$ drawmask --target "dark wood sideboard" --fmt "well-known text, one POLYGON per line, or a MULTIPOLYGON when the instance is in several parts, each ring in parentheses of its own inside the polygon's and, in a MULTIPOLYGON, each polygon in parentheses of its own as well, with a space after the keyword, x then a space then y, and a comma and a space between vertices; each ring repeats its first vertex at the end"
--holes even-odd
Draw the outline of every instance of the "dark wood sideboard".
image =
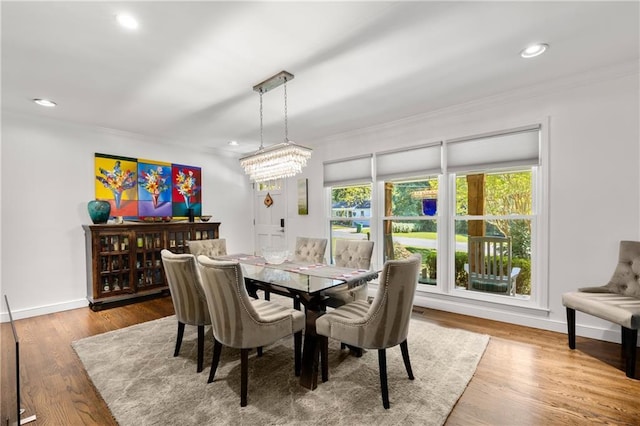
POLYGON ((108 307, 134 302, 141 299, 169 293, 163 268, 160 253, 164 248, 176 253, 187 253, 187 241, 219 238, 219 222, 172 222, 158 223, 135 223, 113 224, 82 225, 85 233, 87 280, 87 297, 90 308, 95 311, 108 307))

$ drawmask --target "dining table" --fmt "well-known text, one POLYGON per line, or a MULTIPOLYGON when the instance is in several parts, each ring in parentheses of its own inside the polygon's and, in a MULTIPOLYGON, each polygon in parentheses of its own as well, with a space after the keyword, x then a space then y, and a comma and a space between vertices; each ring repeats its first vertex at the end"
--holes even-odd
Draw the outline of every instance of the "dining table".
POLYGON ((279 264, 270 264, 263 257, 243 253, 212 257, 216 260, 233 261, 241 264, 246 287, 249 295, 258 299, 257 290, 264 290, 266 298, 272 293, 292 298, 295 306, 304 306, 306 322, 304 331, 304 335, 300 381, 301 386, 311 390, 317 388, 317 383, 320 349, 317 337, 315 325, 316 319, 326 312, 326 306, 324 301, 328 298, 324 293, 328 289, 345 284, 355 287, 378 277, 378 271, 338 267, 334 265, 321 263, 299 262, 292 260, 287 260, 279 264))

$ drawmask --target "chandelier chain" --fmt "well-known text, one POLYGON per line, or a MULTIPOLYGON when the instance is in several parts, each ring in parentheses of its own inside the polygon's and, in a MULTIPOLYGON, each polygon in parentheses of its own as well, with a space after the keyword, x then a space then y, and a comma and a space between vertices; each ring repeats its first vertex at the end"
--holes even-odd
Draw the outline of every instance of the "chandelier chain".
POLYGON ((259 92, 260 100, 260 150, 264 149, 263 148, 263 91, 262 88, 259 92))
POLYGON ((287 79, 288 78, 284 77, 284 108, 285 128, 285 142, 289 142, 288 135, 288 124, 287 103, 287 79))

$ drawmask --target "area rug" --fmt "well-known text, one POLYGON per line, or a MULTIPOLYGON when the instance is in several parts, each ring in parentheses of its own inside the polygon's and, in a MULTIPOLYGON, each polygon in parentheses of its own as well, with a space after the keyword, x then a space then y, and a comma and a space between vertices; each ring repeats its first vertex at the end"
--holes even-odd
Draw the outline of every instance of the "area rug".
POLYGON ((177 326, 176 318, 172 316, 75 341, 72 345, 85 367, 90 378, 120 425, 341 425, 442 425, 472 377, 488 343, 490 337, 461 330, 441 327, 417 317, 411 320, 408 344, 415 380, 408 380, 399 346, 387 350, 387 360, 390 409, 384 410, 381 400, 377 350, 368 350, 359 359, 349 354, 349 350, 341 350, 338 342, 330 341, 329 356, 329 380, 311 391, 300 386, 293 370, 293 338, 284 339, 264 349, 264 355, 259 359, 253 351, 249 359, 248 407, 240 408, 240 351, 224 347, 214 383, 207 384, 212 350, 212 333, 208 328, 204 371, 196 374, 196 328, 187 325, 180 355, 173 357, 177 326))

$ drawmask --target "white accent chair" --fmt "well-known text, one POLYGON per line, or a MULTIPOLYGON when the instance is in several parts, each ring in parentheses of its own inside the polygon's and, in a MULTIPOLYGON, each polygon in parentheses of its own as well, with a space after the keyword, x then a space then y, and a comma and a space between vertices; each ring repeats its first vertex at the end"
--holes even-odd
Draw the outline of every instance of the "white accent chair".
POLYGON ((579 288, 577 292, 570 292, 562 294, 562 302, 566 309, 568 333, 568 343, 571 350, 576 348, 575 334, 576 310, 580 311, 617 324, 621 327, 622 354, 625 359, 625 372, 627 377, 635 379, 635 374, 638 330, 640 326, 640 241, 621 241, 619 247, 618 264, 609 282, 605 286, 579 288))
POLYGON ((328 338, 332 338, 353 346, 361 348, 378 350, 379 369, 383 407, 389 409, 386 358, 386 349, 400 344, 404 363, 409 379, 414 379, 410 363, 407 341, 410 320, 421 261, 421 254, 414 254, 406 260, 389 260, 384 264, 377 293, 371 305, 365 301, 351 302, 324 315, 316 320, 316 331, 320 340, 322 377, 323 381, 328 381, 328 338))

